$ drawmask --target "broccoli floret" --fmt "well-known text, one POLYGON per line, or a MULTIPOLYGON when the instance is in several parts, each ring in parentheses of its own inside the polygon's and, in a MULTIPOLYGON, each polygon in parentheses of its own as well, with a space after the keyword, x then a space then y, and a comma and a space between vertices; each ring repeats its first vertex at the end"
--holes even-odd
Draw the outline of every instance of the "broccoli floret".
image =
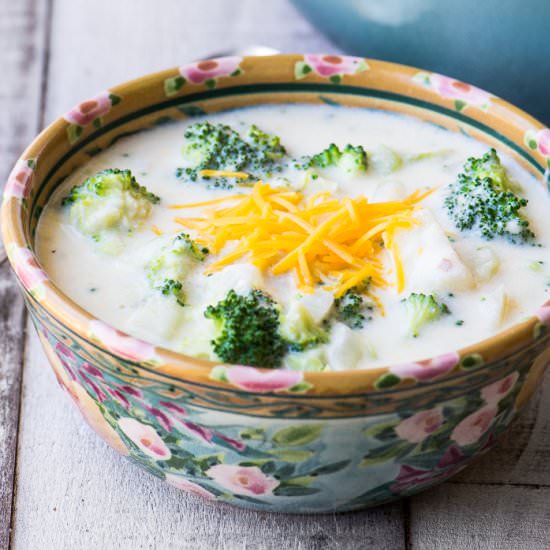
POLYGON ((165 279, 162 283, 158 288, 164 296, 175 296, 176 300, 179 305, 184 306, 185 304, 185 296, 182 287, 183 287, 182 282, 171 279, 165 279))
POLYGON ((185 305, 185 297, 183 289, 183 283, 189 271, 193 268, 195 263, 204 261, 209 252, 207 248, 201 247, 185 233, 181 233, 174 238, 170 244, 162 249, 160 254, 147 265, 147 277, 151 286, 166 296, 174 296, 180 305, 185 305))
POLYGON ((368 164, 367 153, 361 145, 355 146, 348 144, 341 150, 338 146, 332 143, 324 150, 317 154, 305 159, 304 163, 300 166, 302 169, 315 168, 325 168, 333 166, 337 167, 347 174, 354 175, 367 171, 368 164))
POLYGON ((206 247, 198 245, 188 234, 182 232, 175 237, 174 242, 175 248, 179 252, 185 252, 192 256, 196 260, 200 262, 204 261, 206 257, 209 253, 209 249, 206 247))
POLYGON ((288 343, 290 351, 302 351, 319 345, 328 341, 328 331, 320 324, 316 323, 307 309, 299 299, 296 299, 291 302, 286 315, 281 315, 281 323, 280 334, 288 343))
POLYGON ((370 315, 367 314, 373 310, 372 305, 366 301, 358 288, 354 288, 348 289, 344 295, 336 299, 334 303, 335 317, 350 328, 355 329, 359 329, 363 327, 366 320, 371 319, 370 315))
MULTIPOLYGON (((256 178, 260 175, 269 175, 282 170, 281 160, 286 154, 285 148, 281 145, 279 137, 270 135, 262 131, 255 125, 251 126, 245 139, 230 126, 222 124, 212 124, 208 122, 201 122, 190 125, 186 130, 184 135, 186 142, 183 148, 183 155, 188 164, 186 168, 178 168, 175 175, 181 179, 187 178, 192 181, 197 181, 202 170, 221 170, 246 173, 251 178, 256 178)), ((210 187, 230 189, 234 186, 226 177, 215 177, 210 187)), ((212 181, 211 177, 205 177, 201 179, 212 181)), ((237 184, 245 181, 237 179, 237 184)))
POLYGON ((211 343, 216 354, 221 360, 228 363, 273 368, 281 366, 282 360, 287 350, 287 346, 279 333, 279 313, 277 304, 266 294, 259 290, 251 290, 246 296, 238 295, 234 290, 230 290, 224 299, 215 305, 208 306, 204 313, 205 317, 215 321, 218 335, 211 343))
POLYGON ((348 143, 344 148, 340 159, 339 166, 343 171, 349 174, 357 174, 366 171, 368 166, 367 153, 361 145, 357 146, 353 146, 348 143))
POLYGON ((449 186, 449 194, 445 199, 444 204, 451 219, 459 231, 478 229, 484 239, 490 240, 499 236, 507 238, 511 243, 524 243, 533 239, 535 235, 529 228, 529 221, 520 213, 520 209, 526 206, 529 201, 518 196, 512 191, 513 186, 506 173, 495 150, 491 148, 482 158, 469 158, 464 165, 463 172, 458 175, 457 182, 449 186))
POLYGON ((411 293, 407 298, 402 300, 406 308, 407 315, 409 320, 409 334, 414 337, 418 336, 421 329, 427 324, 438 319, 442 316, 450 313, 448 307, 443 303, 439 303, 433 295, 428 295, 420 293, 411 293))
POLYGON ((62 200, 62 205, 69 208, 69 214, 72 221, 79 229, 83 233, 90 236, 99 242, 105 238, 105 232, 122 229, 131 232, 150 215, 153 204, 157 204, 160 200, 158 196, 150 192, 143 186, 139 185, 130 170, 106 169, 88 178, 80 185, 73 187, 68 195, 62 200))
POLYGON ((254 123, 250 128, 248 134, 250 140, 255 148, 268 158, 275 160, 282 159, 286 154, 286 149, 280 142, 280 137, 270 135, 260 130, 254 123))
POLYGON ((342 153, 336 144, 331 143, 326 149, 310 157, 309 162, 311 167, 325 168, 331 166, 336 166, 339 162, 341 158, 342 153))
POLYGON ((495 149, 492 148, 480 158, 470 157, 466 162, 463 168, 465 175, 471 178, 490 178, 499 190, 505 190, 509 189, 509 180, 505 170, 495 149))

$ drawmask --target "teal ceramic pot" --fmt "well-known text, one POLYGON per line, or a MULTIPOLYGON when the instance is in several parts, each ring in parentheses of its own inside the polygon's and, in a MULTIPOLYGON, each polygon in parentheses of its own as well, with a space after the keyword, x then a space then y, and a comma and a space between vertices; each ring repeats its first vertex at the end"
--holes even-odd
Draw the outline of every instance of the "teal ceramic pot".
MULTIPOLYGON (((364 58, 310 55, 211 59, 148 76, 106 91, 80 104, 51 125, 25 150, 6 183, 1 210, 3 240, 33 321, 57 379, 91 428, 118 452, 162 481, 209 499, 264 511, 301 513, 356 510, 412 494, 451 477, 492 447, 534 392, 550 359, 550 301, 543 305, 527 319, 485 342, 420 361, 353 371, 306 373, 210 363, 166 350, 124 334, 81 309, 57 288, 34 256, 34 237, 41 208, 68 174, 122 137, 173 121, 252 104, 300 102, 385 110, 416 116, 454 132, 461 132, 505 150, 547 186, 550 167, 550 130, 526 114, 483 90, 420 70, 364 58)), ((77 439, 73 451, 80 452, 77 439)))
POLYGON ((448 0, 292 0, 295 5, 320 29, 330 37, 335 44, 355 55, 362 55, 422 67, 428 70, 449 75, 489 90, 526 110, 549 124, 550 120, 550 58, 549 54, 550 4, 547 0, 530 0, 526 2, 515 0, 452 1, 448 0))

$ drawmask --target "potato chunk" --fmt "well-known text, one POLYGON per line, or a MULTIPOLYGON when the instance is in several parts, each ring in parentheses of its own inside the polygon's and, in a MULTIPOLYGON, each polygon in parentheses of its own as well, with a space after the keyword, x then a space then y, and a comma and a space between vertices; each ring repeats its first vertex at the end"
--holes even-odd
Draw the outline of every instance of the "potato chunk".
POLYGON ((429 211, 423 209, 416 217, 422 223, 411 229, 399 231, 395 236, 402 262, 405 276, 405 291, 411 292, 431 293, 435 291, 462 291, 470 289, 476 285, 472 274, 453 247, 443 229, 429 211))

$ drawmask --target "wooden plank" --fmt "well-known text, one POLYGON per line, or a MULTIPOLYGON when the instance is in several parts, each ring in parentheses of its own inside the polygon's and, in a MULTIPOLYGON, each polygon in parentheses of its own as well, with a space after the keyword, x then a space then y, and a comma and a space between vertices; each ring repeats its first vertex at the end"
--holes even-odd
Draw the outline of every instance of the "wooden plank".
MULTIPOLYGON (((261 514, 207 504, 176 491, 130 465, 111 451, 90 432, 58 389, 33 329, 28 336, 19 443, 17 498, 14 519, 14 549, 112 548, 124 548, 253 549, 393 548, 405 548, 401 504, 356 514, 300 517, 261 514)), ((285 50, 334 51, 325 40, 319 37, 288 3, 275 0, 264 1, 259 12, 257 0, 244 0, 237 5, 220 0, 182 5, 178 0, 167 0, 161 5, 145 0, 97 0, 92 10, 85 0, 56 0, 54 7, 51 60, 46 111, 48 121, 75 103, 105 87, 149 71, 179 64, 225 48, 261 43, 285 50), (71 44, 87 44, 75 56, 71 44)))
POLYGON ((39 123, 41 82, 44 59, 44 47, 47 0, 19 0, 15 2, 0 0, 1 15, 0 20, 0 65, 2 69, 2 77, 0 83, 0 187, 5 181, 13 163, 37 131, 39 123))
POLYGON ((0 269, 0 422, 0 548, 8 548, 9 541, 16 451, 18 418, 19 414, 19 397, 21 374, 24 326, 24 315, 23 304, 14 280, 9 271, 8 265, 4 264, 0 269))
POLYGON ((91 9, 88 0, 56 0, 52 33, 52 55, 46 119, 50 121, 77 103, 103 89, 144 74, 178 65, 225 50, 259 44, 266 45, 288 53, 301 51, 334 52, 335 48, 309 25, 287 0, 263 0, 260 7, 257 0, 241 0, 237 3, 220 0, 206 0, 199 2, 182 2, 178 0, 165 0, 160 4, 146 0, 97 0, 91 9), (87 47, 78 47, 78 55, 74 55, 69 44, 73 42, 87 47))
MULTIPOLYGON (((21 0, 17 2, 2 0, 0 4, 0 65, 2 72, 0 83, 0 191, 15 160, 36 132, 39 126, 41 80, 44 57, 42 53, 45 34, 46 0, 21 0)), ((0 549, 9 547, 15 465, 21 372, 24 338, 24 313, 22 300, 6 263, 3 246, 0 240, 0 545, 0 549)))
POLYGON ((438 550, 442 549, 465 550, 547 550, 550 546, 550 508, 547 504, 550 500, 550 488, 507 486, 445 484, 440 487, 411 499, 410 536, 410 550, 438 550))

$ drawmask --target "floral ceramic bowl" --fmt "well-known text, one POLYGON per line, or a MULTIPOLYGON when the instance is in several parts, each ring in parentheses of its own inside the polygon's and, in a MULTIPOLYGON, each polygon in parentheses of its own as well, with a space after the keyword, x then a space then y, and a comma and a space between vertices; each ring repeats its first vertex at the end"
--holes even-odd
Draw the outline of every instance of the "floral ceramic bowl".
POLYGON ((491 447, 531 396, 550 358, 550 303, 544 304, 532 317, 487 341, 422 361, 350 372, 306 373, 214 364, 170 352, 129 336, 92 317, 60 292, 41 268, 32 250, 39 213, 57 185, 76 167, 123 136, 178 119, 250 104, 300 102, 337 104, 407 113, 504 149, 547 185, 550 165, 550 131, 529 116, 488 93, 452 79, 407 67, 359 58, 315 55, 287 55, 264 58, 229 58, 209 60, 151 75, 106 91, 79 105, 44 131, 23 154, 6 183, 2 207, 2 229, 8 256, 21 284, 30 313, 59 382, 93 429, 114 449, 164 481, 204 497, 264 511, 317 512, 354 510, 408 495, 449 478, 491 447))

